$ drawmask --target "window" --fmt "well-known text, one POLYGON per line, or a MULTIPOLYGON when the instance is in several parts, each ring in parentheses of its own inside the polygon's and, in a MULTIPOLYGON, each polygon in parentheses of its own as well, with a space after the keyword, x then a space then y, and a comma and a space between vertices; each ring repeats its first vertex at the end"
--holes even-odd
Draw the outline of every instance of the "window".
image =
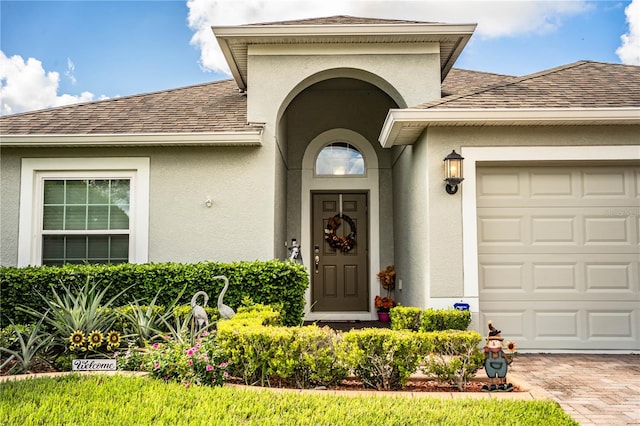
POLYGON ((128 261, 130 223, 129 218, 130 196, 130 179, 56 179, 44 178, 43 183, 42 265, 60 265, 66 263, 122 263, 128 261))
POLYGON ((321 150, 316 159, 315 170, 315 175, 326 176, 337 176, 352 175, 361 176, 365 175, 365 168, 363 156, 357 148, 350 144, 345 142, 334 142, 327 145, 321 150))
POLYGON ((148 257, 149 158, 53 159, 22 159, 18 266, 35 265, 61 265, 67 263, 137 263, 146 262, 148 257))

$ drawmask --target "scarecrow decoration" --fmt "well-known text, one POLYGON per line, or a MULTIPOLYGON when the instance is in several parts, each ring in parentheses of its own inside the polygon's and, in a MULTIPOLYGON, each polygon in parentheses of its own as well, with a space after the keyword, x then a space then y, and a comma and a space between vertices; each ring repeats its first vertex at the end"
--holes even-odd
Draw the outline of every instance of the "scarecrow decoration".
POLYGON ((513 391, 514 385, 506 382, 506 378, 508 367, 512 362, 516 348, 516 344, 512 341, 507 342, 503 349, 503 337, 499 334, 502 332, 493 326, 491 321, 488 322, 489 331, 484 348, 485 359, 484 364, 485 371, 491 382, 489 385, 483 385, 482 390, 488 392, 496 391, 509 392, 513 391))

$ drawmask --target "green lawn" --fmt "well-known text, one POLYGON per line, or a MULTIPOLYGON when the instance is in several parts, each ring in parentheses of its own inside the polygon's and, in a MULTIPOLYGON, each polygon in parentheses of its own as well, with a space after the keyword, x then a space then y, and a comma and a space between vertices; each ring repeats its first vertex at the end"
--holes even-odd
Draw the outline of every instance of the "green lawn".
POLYGON ((276 425, 419 425, 435 424, 456 425, 577 425, 554 401, 520 401, 493 399, 461 399, 415 398, 395 396, 343 396, 282 393, 265 390, 258 391, 233 388, 188 387, 172 383, 168 384, 146 377, 91 375, 68 375, 55 378, 28 379, 0 384, 0 422, 5 425, 143 425, 147 424, 162 425, 276 425))

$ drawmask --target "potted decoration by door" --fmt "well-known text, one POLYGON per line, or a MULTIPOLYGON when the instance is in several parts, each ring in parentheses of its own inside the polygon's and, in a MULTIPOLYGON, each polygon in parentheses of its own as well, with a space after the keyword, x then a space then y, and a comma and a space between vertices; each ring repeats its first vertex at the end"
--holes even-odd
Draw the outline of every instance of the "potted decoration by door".
POLYGON ((391 297, 385 296, 383 297, 378 295, 375 299, 375 308, 376 306, 379 321, 384 322, 390 322, 389 312, 391 308, 395 307, 395 302, 391 297))
POLYGON ((390 322, 389 314, 389 310, 395 306, 395 301, 390 296, 391 291, 395 288, 395 269, 394 265, 390 265, 376 275, 380 281, 382 287, 388 295, 384 296, 377 295, 375 299, 375 306, 378 313, 378 317, 381 322, 390 322))

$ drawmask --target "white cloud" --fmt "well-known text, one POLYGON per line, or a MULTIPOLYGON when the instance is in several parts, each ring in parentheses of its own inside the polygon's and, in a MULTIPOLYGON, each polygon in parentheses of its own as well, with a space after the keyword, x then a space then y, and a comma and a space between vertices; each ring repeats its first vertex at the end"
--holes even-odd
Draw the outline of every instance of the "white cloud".
POLYGON ((621 36, 621 45, 616 51, 616 53, 622 62, 622 63, 632 65, 640 65, 640 0, 634 0, 625 8, 626 20, 629 26, 627 33, 621 36))
MULTIPOLYGON (((0 115, 11 114, 26 111, 71 104, 73 103, 93 101, 95 97, 91 92, 83 92, 79 95, 62 94, 58 95, 60 76, 58 72, 53 71, 45 72, 41 62, 33 58, 29 58, 25 61, 21 56, 15 55, 9 58, 0 50, 0 115)), ((69 60, 69 71, 73 72, 73 63, 69 60)))
POLYGON ((583 0, 561 1, 498 1, 476 0, 457 1, 405 0, 326 0, 322 1, 300 0, 187 0, 189 10, 188 23, 194 34, 190 42, 201 50, 200 64, 203 69, 228 73, 228 68, 211 29, 215 25, 235 25, 337 15, 343 14, 364 17, 414 20, 430 22, 465 23, 478 23, 476 34, 480 37, 500 37, 521 35, 531 33, 544 33, 555 31, 562 23, 563 19, 589 10, 590 6, 583 0))
POLYGON ((74 75, 75 69, 75 65, 71 60, 70 58, 67 58, 67 71, 64 73, 74 86, 77 82, 77 80, 74 75))

